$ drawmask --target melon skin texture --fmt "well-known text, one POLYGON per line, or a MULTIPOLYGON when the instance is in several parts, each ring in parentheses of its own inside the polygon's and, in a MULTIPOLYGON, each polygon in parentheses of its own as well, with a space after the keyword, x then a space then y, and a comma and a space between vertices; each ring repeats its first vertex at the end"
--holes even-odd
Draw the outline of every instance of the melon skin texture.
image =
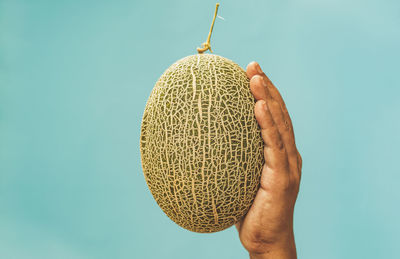
POLYGON ((221 56, 209 54, 198 54, 183 58, 170 66, 158 80, 147 102, 142 120, 140 146, 143 172, 149 188, 155 200, 168 217, 182 227, 191 231, 205 233, 220 231, 229 227, 241 220, 249 209, 259 188, 261 171, 264 162, 263 153, 263 143, 258 125, 254 116, 254 98, 250 92, 249 81, 244 70, 237 64, 221 56))

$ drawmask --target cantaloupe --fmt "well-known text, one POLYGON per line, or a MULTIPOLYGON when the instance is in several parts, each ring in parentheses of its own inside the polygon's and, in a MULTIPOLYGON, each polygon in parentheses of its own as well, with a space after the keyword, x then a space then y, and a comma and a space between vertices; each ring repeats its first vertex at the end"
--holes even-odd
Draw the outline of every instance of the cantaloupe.
MULTIPOLYGON (((258 191, 263 162, 263 143, 258 125, 254 116, 254 107, 255 101, 250 91, 248 79, 244 70, 238 65, 230 60, 220 56, 211 54, 198 54, 183 58, 169 67, 158 80, 147 102, 142 120, 140 146, 143 172, 149 188, 155 200, 168 217, 182 227, 195 232, 214 232, 226 229, 242 219, 249 209, 258 191)), ((217 4, 208 39, 197 52, 202 53, 210 48, 210 37, 218 8, 217 4)))
POLYGON ((258 189, 263 160, 263 143, 258 125, 254 116, 254 99, 249 88, 249 81, 244 70, 232 61, 217 55, 207 54, 198 54, 181 59, 167 69, 157 82, 147 102, 142 121, 141 136, 141 150, 143 171, 149 188, 161 209, 175 222, 186 229, 197 232, 213 232, 222 230, 234 224, 243 217, 251 205, 258 189))

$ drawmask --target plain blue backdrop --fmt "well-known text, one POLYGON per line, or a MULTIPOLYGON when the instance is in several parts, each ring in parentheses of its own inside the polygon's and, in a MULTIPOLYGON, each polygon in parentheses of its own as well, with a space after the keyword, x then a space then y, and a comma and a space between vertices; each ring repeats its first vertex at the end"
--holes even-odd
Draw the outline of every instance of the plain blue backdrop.
MULTIPOLYGON (((148 1, 124 0, 102 1, 0 0, 0 259, 105 258, 247 258, 247 254, 241 245, 235 228, 212 234, 198 234, 182 229, 166 217, 154 201, 146 185, 140 163, 139 140, 141 118, 146 101, 156 81, 166 68, 178 59, 195 53, 195 48, 206 40, 215 5, 215 1, 148 1)), ((400 226, 400 171, 399 167, 400 125, 400 1, 391 0, 298 0, 250 1, 221 1, 220 14, 225 20, 217 19, 211 43, 215 53, 231 59, 244 67, 252 60, 257 60, 282 93, 293 120, 298 146, 304 160, 303 176, 295 214, 295 232, 299 258, 399 258, 400 226)))

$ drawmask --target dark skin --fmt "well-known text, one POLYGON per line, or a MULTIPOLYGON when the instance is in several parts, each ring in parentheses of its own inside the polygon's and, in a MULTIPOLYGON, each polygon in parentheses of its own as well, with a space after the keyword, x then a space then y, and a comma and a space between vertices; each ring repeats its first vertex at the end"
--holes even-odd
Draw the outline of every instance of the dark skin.
POLYGON ((294 134, 291 120, 282 97, 277 89, 263 72, 257 62, 252 62, 247 66, 246 73, 250 80, 250 89, 256 100, 255 108, 255 116, 261 130, 261 134, 264 142, 264 151, 265 163, 262 171, 260 188, 250 209, 247 214, 236 226, 238 230, 240 239, 244 247, 249 253, 252 259, 264 258, 285 259, 297 258, 293 229, 293 214, 301 177, 302 160, 295 143, 294 134))

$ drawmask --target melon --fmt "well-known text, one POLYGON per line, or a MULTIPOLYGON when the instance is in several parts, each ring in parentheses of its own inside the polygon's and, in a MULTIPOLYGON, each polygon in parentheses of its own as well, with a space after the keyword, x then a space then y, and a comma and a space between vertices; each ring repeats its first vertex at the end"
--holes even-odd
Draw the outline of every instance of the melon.
POLYGON ((142 119, 140 145, 142 167, 147 184, 156 202, 169 218, 182 227, 191 231, 205 233, 220 231, 229 227, 241 220, 251 206, 259 187, 263 162, 263 143, 258 125, 254 116, 254 98, 250 92, 249 81, 244 70, 231 60, 214 54, 196 54, 182 59, 173 64, 164 72, 156 83, 147 102, 142 119))

